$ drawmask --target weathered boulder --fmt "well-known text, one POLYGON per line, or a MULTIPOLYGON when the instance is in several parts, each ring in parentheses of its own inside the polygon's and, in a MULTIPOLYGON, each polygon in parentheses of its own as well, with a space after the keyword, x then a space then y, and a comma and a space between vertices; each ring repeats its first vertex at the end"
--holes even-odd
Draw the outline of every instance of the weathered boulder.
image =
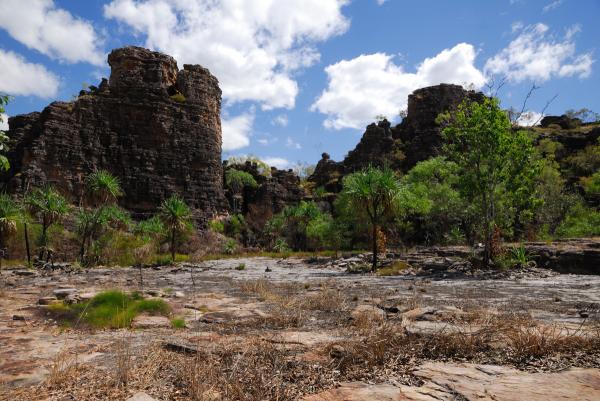
POLYGON ((10 118, 8 134, 12 141, 10 154, 11 170, 1 178, 10 191, 25 191, 29 187, 52 183, 77 203, 84 196, 84 179, 91 171, 105 169, 118 176, 124 191, 120 204, 131 211, 144 213, 154 211, 163 199, 174 193, 180 194, 192 207, 200 212, 198 217, 207 217, 226 209, 226 204, 222 187, 220 106, 221 94, 217 79, 206 69, 199 66, 186 65, 179 71, 175 60, 170 56, 138 47, 125 47, 111 52, 108 58, 111 69, 110 81, 103 80, 99 87, 83 93, 73 102, 53 102, 40 113, 32 113, 10 118))

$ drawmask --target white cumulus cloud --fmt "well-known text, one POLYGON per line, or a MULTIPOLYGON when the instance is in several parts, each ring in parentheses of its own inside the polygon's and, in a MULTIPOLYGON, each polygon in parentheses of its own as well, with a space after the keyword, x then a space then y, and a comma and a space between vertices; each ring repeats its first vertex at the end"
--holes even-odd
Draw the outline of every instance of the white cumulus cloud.
POLYGON ((511 81, 515 83, 527 80, 546 81, 554 77, 564 77, 577 76, 582 79, 589 76, 592 70, 593 59, 591 52, 576 54, 575 44, 573 40, 574 35, 581 29, 578 25, 567 30, 565 37, 558 40, 552 35, 548 33, 549 27, 541 23, 537 24, 528 26, 522 29, 519 34, 508 46, 493 57, 486 61, 485 68, 486 73, 505 76, 511 81))
POLYGON ((12 95, 35 96, 43 98, 55 97, 58 91, 59 81, 58 77, 48 70, 42 65, 27 62, 22 56, 11 51, 0 49, 0 92, 12 95))
POLYGON ((294 78, 294 70, 312 65, 320 58, 315 45, 347 30, 349 22, 340 10, 349 0, 218 0, 114 0, 104 7, 104 16, 119 21, 146 37, 145 46, 172 54, 179 62, 202 64, 218 77, 225 98, 228 102, 255 101, 262 103, 263 109, 293 108, 298 91, 298 85, 294 78))
POLYGON ((235 117, 229 118, 222 118, 222 147, 223 151, 230 151, 239 149, 248 146, 250 143, 250 137, 254 120, 254 112, 251 111, 235 117))
POLYGON ((279 157, 266 157, 260 159, 270 166, 273 166, 279 168, 277 169, 282 169, 287 168, 290 164, 290 163, 287 159, 279 157))
POLYGON ((544 116, 543 114, 535 111, 526 111, 521 114, 517 120, 517 125, 525 127, 530 127, 535 125, 539 125, 539 124, 544 116))
POLYGON ((0 115, 0 131, 6 131, 9 129, 8 122, 8 115, 7 115, 3 113, 1 114, 0 115))
POLYGON ((479 89, 485 82, 484 74, 474 66, 476 52, 472 45, 462 42, 452 48, 444 50, 432 58, 426 58, 417 68, 415 72, 408 72, 401 66, 394 63, 393 56, 385 53, 378 53, 360 56, 350 60, 343 60, 325 68, 329 81, 328 86, 313 104, 311 110, 320 112, 328 116, 324 123, 325 127, 334 129, 351 128, 361 129, 366 124, 373 121, 376 115, 384 115, 391 119, 398 114, 400 110, 406 108, 408 95, 416 89, 441 83, 451 83, 474 86, 479 89))
POLYGON ((100 65, 104 64, 104 56, 100 48, 101 40, 90 23, 74 16, 66 10, 57 7, 52 0, 1 0, 0 5, 0 27, 6 30, 9 35, 26 46, 52 58, 71 63, 84 62, 100 65))

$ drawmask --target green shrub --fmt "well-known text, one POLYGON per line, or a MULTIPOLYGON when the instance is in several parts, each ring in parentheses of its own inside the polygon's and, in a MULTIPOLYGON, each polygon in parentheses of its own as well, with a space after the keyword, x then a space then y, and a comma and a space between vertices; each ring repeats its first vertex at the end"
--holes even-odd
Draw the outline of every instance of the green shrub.
POLYGON ((225 230, 225 226, 223 221, 219 219, 213 219, 215 220, 211 220, 208 224, 209 229, 217 233, 223 234, 225 230))
POLYGON ((588 207, 581 203, 577 203, 571 207, 565 219, 561 222, 556 231, 556 234, 560 237, 587 237, 600 235, 600 211, 588 207))
POLYGON ((227 239, 224 245, 223 250, 225 254, 227 254, 231 255, 235 253, 237 246, 237 242, 233 239, 227 239))

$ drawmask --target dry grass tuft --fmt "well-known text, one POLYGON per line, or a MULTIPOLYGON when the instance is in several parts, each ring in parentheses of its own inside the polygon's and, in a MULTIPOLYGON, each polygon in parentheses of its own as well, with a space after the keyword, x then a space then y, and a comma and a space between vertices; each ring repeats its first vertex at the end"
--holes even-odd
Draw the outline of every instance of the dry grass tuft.
POLYGON ((66 382, 72 379, 73 376, 78 374, 79 365, 77 362, 77 355, 64 349, 55 356, 51 365, 49 371, 46 381, 47 386, 50 388, 59 388, 66 382))

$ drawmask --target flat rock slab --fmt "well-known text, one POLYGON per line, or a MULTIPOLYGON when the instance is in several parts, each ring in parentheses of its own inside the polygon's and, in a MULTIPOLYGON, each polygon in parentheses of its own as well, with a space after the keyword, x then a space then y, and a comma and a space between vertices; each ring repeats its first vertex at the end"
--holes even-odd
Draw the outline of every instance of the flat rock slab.
POLYGON ((558 401, 564 400, 593 401, 600 399, 600 369, 572 369, 556 373, 529 373, 502 366, 462 364, 448 364, 432 362, 424 364, 413 372, 418 377, 425 381, 422 386, 395 386, 388 384, 373 385, 360 382, 343 383, 337 388, 303 398, 304 401, 450 401, 458 399, 472 401, 545 401, 549 400, 558 401))
POLYGON ((131 397, 126 400, 127 401, 157 401, 156 399, 150 396, 146 393, 142 392, 138 392, 131 397))
POLYGON ((460 394, 467 400, 512 401, 526 400, 530 401, 567 400, 591 401, 600 399, 600 369, 581 369, 577 368, 555 373, 527 373, 512 368, 489 365, 427 363, 412 373, 426 381, 425 387, 435 391, 441 386, 460 394))
POLYGON ((162 316, 154 316, 140 315, 135 317, 131 324, 132 328, 137 329, 149 329, 166 328, 170 328, 171 324, 170 320, 166 317, 162 316))
POLYGON ((411 400, 402 395, 399 388, 389 384, 382 384, 372 385, 361 382, 342 383, 339 388, 337 388, 303 398, 302 401, 396 401, 411 400))

